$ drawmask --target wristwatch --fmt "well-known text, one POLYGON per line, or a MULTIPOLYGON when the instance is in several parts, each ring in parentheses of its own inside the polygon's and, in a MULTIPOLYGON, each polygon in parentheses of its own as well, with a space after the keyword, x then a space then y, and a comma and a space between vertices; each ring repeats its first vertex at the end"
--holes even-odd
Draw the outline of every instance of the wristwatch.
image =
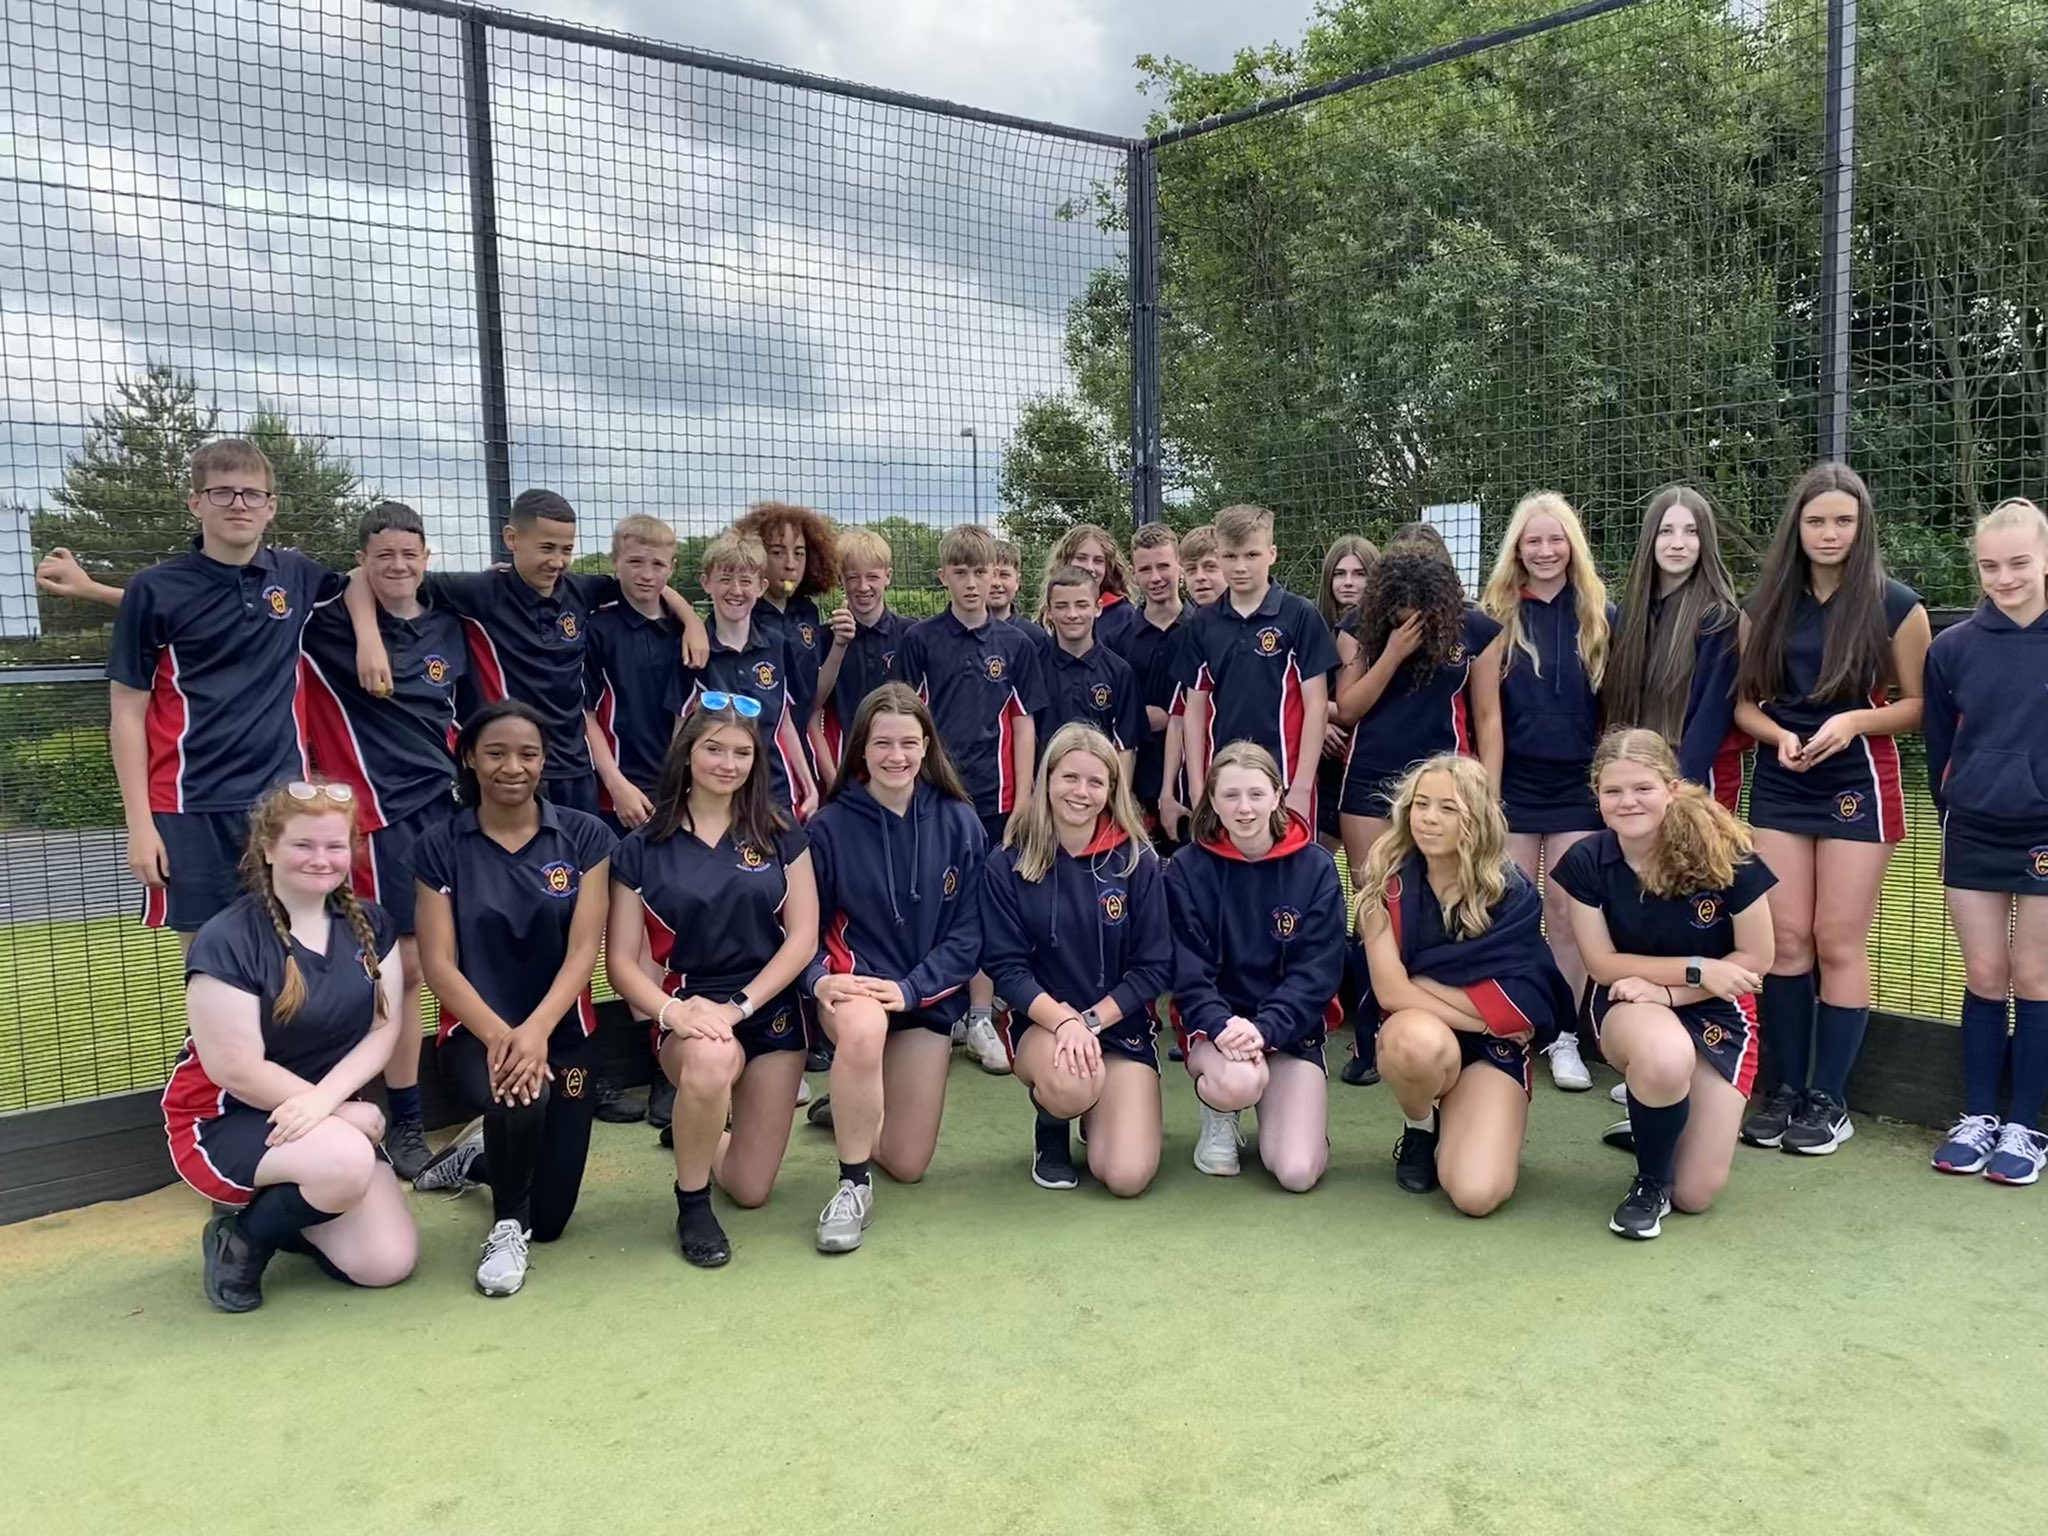
POLYGON ((1691 987, 1699 987, 1703 986, 1702 975, 1703 961, 1701 957, 1696 956, 1688 959, 1685 972, 1685 984, 1691 987))
POLYGON ((1081 1014, 1082 1021, 1092 1036, 1099 1036, 1106 1027, 1095 1011, 1091 1008, 1081 1014))
POLYGON ((739 1010, 741 1020, 745 1021, 751 1017, 755 1010, 755 1006, 744 991, 740 991, 727 998, 726 1002, 739 1010))

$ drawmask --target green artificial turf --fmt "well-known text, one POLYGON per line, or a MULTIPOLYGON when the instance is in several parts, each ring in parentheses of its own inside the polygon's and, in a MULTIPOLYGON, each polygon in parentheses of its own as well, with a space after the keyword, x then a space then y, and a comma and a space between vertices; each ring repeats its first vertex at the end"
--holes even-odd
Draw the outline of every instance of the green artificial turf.
POLYGON ((1169 1068, 1169 1137, 1162 1177, 1141 1200, 1036 1190, 1026 1175, 1028 1114, 1021 1089, 956 1061, 941 1151, 922 1187, 883 1186, 866 1248, 829 1260, 811 1250, 812 1223, 833 1179, 829 1138, 800 1124, 774 1200, 755 1213, 721 1208, 737 1252, 723 1272, 689 1271, 673 1251, 670 1166, 644 1127, 600 1127, 583 1206, 562 1243, 539 1249, 525 1294, 485 1301, 469 1289, 484 1198, 416 1198, 424 1239, 420 1273, 396 1291, 352 1292, 282 1258, 257 1315, 214 1316, 197 1294, 198 1199, 182 1189, 0 1230, 0 1443, 6 1446, 5 1528, 42 1533, 835 1531, 960 1532, 2002 1532, 2036 1529, 2048 1501, 2048 1194, 1929 1172, 1926 1134, 1869 1123, 1832 1159, 1742 1150, 1723 1205, 1636 1246, 1604 1229, 1632 1165, 1595 1140, 1611 1106, 1539 1086, 1522 1188, 1497 1216, 1476 1223, 1390 1182, 1397 1117, 1386 1090, 1332 1086, 1334 1155, 1321 1189, 1289 1197, 1258 1173, 1208 1180, 1188 1166, 1194 1116, 1184 1076, 1169 1068))

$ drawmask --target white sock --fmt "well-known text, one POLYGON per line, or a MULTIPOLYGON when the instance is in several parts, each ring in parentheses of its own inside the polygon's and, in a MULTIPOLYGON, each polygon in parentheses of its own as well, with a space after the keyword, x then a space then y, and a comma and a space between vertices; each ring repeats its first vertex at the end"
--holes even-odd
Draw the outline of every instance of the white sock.
POLYGON ((1428 1114, 1420 1120, 1410 1118, 1403 1112, 1403 1124, 1407 1128, 1425 1132, 1434 1132, 1437 1127, 1437 1111, 1433 1105, 1428 1114))
POLYGON ((993 1010, 991 1006, 970 1005, 967 1011, 967 1019, 970 1024, 977 1022, 992 1023, 993 1010))

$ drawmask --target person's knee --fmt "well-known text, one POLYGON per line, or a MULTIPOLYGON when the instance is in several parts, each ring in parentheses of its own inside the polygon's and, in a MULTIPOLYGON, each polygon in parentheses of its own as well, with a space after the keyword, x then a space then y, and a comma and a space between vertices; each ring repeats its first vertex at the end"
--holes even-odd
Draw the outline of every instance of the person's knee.
POLYGON ((1266 1074, 1260 1063, 1227 1061, 1217 1062, 1204 1071, 1196 1085, 1199 1098, 1212 1109, 1224 1113, 1237 1112, 1255 1105, 1263 1094, 1266 1083, 1266 1074))
POLYGON ((1815 938, 1812 926, 1789 921, 1781 923, 1773 910, 1774 932, 1773 970, 1780 974, 1798 974, 1812 968, 1815 956, 1815 938))
POLYGON ((320 1137, 318 1166, 310 1170, 299 1180, 302 1194, 316 1208, 338 1212, 351 1209, 365 1197, 378 1166, 375 1147, 356 1128, 333 1121, 314 1132, 320 1137))
POLYGON ((1415 1080, 1443 1070, 1445 1049, 1444 1030, 1433 1022, 1412 1013, 1397 1013, 1382 1023, 1377 1042, 1377 1058, 1381 1073, 1405 1080, 1415 1080))
POLYGON ((355 1259, 346 1272, 353 1283, 364 1288, 385 1288, 399 1284, 413 1273, 417 1265, 418 1243, 416 1231, 407 1223, 395 1229, 367 1253, 355 1259))
POLYGON ((1647 1095, 1665 1103, 1674 1102, 1685 1094, 1694 1070, 1695 1054, 1689 1037, 1678 1031, 1668 1029, 1631 1042, 1625 1076, 1632 1090, 1640 1097, 1647 1095))
POLYGON ((1098 1157, 1091 1144, 1089 1165, 1091 1175, 1113 1195, 1124 1199, 1135 1198, 1146 1190, 1156 1175, 1160 1155, 1156 1146, 1147 1154, 1128 1149, 1105 1153, 1098 1157))
POLYGON ((1033 1088, 1032 1095, 1037 1104, 1049 1114, 1062 1119, 1075 1119, 1092 1109, 1101 1096, 1101 1079, 1090 1080, 1063 1069, 1057 1069, 1045 1074, 1033 1088))
POLYGON ((1711 1173, 1681 1172, 1675 1180, 1671 1196, 1673 1205, 1677 1210, 1690 1214, 1699 1214, 1708 1210, 1725 1188, 1730 1175, 1726 1169, 1711 1173))
POLYGON ((720 1171, 719 1184, 726 1196, 734 1205, 747 1209, 758 1209, 767 1203, 772 1187, 773 1174, 762 1175, 732 1168, 729 1160, 720 1171))
MULTIPOLYGON (((2022 1001, 2048 999, 2048 945, 2030 946, 2012 954, 2008 970, 2011 991, 2022 1001)), ((1990 991, 1981 991, 1972 984, 1972 990, 1979 990, 1979 996, 2004 997, 2007 989, 2005 983, 1990 991)))
POLYGON ((873 1156, 874 1163, 894 1182, 907 1185, 919 1183, 928 1170, 933 1154, 930 1149, 893 1149, 884 1144, 876 1147, 873 1156))
POLYGON ((674 1080, 679 1095, 695 1100, 714 1099, 730 1091, 739 1047, 731 1042, 691 1038, 680 1042, 672 1049, 676 1067, 674 1080))
POLYGON ((1456 1209, 1469 1217, 1482 1218, 1496 1211, 1515 1192, 1516 1172, 1459 1170, 1439 1170, 1442 1187, 1456 1209))
POLYGON ((1992 999, 2003 999, 2015 981, 2020 981, 2026 967, 2024 963, 2013 963, 2008 952, 2001 949, 1993 953, 1973 956, 1964 954, 1964 968, 1966 987, 1977 996, 1992 999))
POLYGON ((848 1005, 840 1009, 835 1019, 836 1035, 833 1060, 835 1073, 842 1067, 853 1074, 879 1073, 888 1037, 888 1017, 879 1007, 848 1005))
POLYGON ((1295 1193, 1306 1192, 1314 1188, 1324 1173, 1327 1162, 1327 1150, 1323 1148, 1299 1148, 1287 1147, 1269 1153, 1261 1149, 1261 1159, 1268 1171, 1282 1188, 1295 1193))
POLYGON ((1817 920, 1811 933, 1810 946, 1815 958, 1824 969, 1835 969, 1853 963, 1867 963, 1868 925, 1852 917, 1846 920, 1817 920))

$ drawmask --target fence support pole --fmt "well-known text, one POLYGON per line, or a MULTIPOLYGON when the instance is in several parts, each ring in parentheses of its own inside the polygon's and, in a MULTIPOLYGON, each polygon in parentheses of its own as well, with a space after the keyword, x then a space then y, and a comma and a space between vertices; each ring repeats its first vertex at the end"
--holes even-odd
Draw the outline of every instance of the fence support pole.
POLYGON ((1129 245, 1131 390, 1130 399, 1131 510, 1134 528, 1159 518, 1163 493, 1161 468, 1160 365, 1158 346, 1158 304, 1159 298, 1156 152, 1150 145, 1133 145, 1127 157, 1127 198, 1129 245))
POLYGON ((1850 450, 1850 334, 1853 293, 1853 236, 1858 22, 1857 0, 1829 0, 1825 74, 1825 143, 1823 159, 1821 281, 1821 350, 1819 374, 1819 453, 1824 460, 1845 460, 1850 450))
POLYGON ((508 518, 511 504, 511 452, 490 117, 491 96, 488 21, 473 11, 462 20, 468 170, 470 187, 483 438, 488 506, 494 532, 508 518))

